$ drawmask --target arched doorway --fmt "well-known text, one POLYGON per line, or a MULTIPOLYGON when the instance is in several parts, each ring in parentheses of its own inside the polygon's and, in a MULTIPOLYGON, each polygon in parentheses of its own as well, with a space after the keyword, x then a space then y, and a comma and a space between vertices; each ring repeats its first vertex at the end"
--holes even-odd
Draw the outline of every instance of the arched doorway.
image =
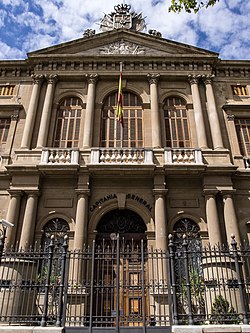
POLYGON ((144 289, 147 273, 147 262, 143 255, 146 242, 145 234, 146 226, 142 218, 136 213, 130 210, 120 210, 116 209, 107 213, 102 217, 97 226, 96 248, 95 251, 96 256, 94 278, 94 289, 93 318, 96 326, 106 327, 113 326, 143 326, 143 318, 147 317, 148 310, 148 298, 144 289))

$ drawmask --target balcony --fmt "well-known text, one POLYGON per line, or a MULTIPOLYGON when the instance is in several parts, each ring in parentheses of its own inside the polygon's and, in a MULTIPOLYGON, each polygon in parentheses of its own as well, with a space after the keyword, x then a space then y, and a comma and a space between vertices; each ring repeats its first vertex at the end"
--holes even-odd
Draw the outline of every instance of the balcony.
POLYGON ((77 149, 65 149, 45 148, 42 150, 40 166, 41 165, 77 165, 79 162, 79 150, 77 149))
POLYGON ((153 165, 153 152, 151 149, 123 148, 125 149, 119 148, 110 149, 102 148, 95 148, 91 150, 91 164, 122 165, 153 165))
POLYGON ((164 154, 165 164, 190 165, 203 165, 202 157, 202 153, 200 149, 196 149, 176 148, 177 149, 169 148, 165 148, 164 154))

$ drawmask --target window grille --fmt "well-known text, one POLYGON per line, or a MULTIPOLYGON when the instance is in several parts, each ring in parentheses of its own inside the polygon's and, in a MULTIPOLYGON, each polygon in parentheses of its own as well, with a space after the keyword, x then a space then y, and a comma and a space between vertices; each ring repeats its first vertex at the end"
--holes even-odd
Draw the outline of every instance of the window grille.
POLYGON ((119 147, 138 148, 143 147, 143 113, 142 106, 140 98, 136 95, 132 93, 128 92, 123 92, 123 120, 124 126, 123 131, 122 144, 121 141, 121 126, 116 116, 117 93, 112 93, 105 99, 104 104, 102 115, 101 142, 101 146, 109 148, 114 147, 119 147))
POLYGON ((236 133, 237 133, 238 141, 241 153, 244 156, 250 156, 250 119, 237 119, 236 117, 235 121, 236 133))
POLYGON ((80 132, 80 128, 82 112, 82 107, 83 109, 82 103, 80 99, 75 97, 67 97, 60 103, 57 115, 56 125, 54 138, 54 142, 53 146, 63 148, 76 148, 78 147, 80 132))
POLYGON ((5 118, 7 119, 0 119, 0 144, 3 144, 7 142, 8 135, 10 126, 11 120, 10 118, 5 118))
POLYGON ((42 246, 42 248, 47 248, 50 242, 52 234, 54 237, 55 244, 59 249, 61 248, 64 241, 64 236, 67 235, 68 231, 69 231, 69 227, 68 223, 64 220, 60 218, 55 218, 46 223, 46 224, 43 229, 42 246))
POLYGON ((178 97, 171 97, 166 99, 163 107, 164 113, 164 117, 166 137, 166 147, 187 148, 191 147, 190 131, 189 124, 188 115, 186 107, 186 102, 182 99, 178 97))

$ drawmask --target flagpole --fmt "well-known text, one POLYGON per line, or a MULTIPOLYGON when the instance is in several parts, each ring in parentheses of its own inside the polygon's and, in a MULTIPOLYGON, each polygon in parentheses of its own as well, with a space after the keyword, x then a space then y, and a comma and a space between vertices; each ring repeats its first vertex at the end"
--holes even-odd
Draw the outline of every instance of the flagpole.
MULTIPOLYGON (((120 122, 120 131, 121 129, 120 134, 120 145, 122 149, 123 146, 123 123, 120 122)), ((120 77, 122 78, 123 63, 121 61, 120 64, 120 77)))

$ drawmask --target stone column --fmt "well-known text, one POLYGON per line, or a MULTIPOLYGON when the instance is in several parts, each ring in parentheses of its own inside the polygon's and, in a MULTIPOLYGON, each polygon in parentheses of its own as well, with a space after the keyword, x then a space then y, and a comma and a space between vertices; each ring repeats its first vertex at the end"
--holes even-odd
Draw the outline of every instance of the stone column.
POLYGON ((223 142, 222 137, 219 120, 216 107, 212 84, 211 85, 213 75, 209 75, 205 76, 204 74, 203 78, 206 88, 206 95, 207 101, 208 115, 210 126, 212 138, 214 149, 223 149, 223 142))
POLYGON ((10 228, 7 228, 6 239, 7 237, 7 244, 11 246, 15 244, 16 239, 16 235, 18 224, 20 208, 21 198, 23 194, 23 192, 19 190, 9 190, 10 196, 10 200, 6 217, 6 220, 14 224, 14 227, 10 228))
POLYGON ((83 142, 83 146, 84 148, 88 148, 92 146, 93 127, 93 123, 95 107, 95 93, 96 83, 98 79, 98 74, 87 74, 88 88, 86 105, 85 120, 84 125, 83 142))
POLYGON ((34 81, 34 85, 33 87, 31 96, 28 110, 24 128, 23 135, 21 143, 21 148, 26 149, 30 149, 31 141, 33 133, 34 126, 36 115, 39 97, 41 88, 41 84, 43 80, 43 75, 33 75, 32 77, 34 81))
POLYGON ((147 76, 150 86, 150 91, 151 111, 151 117, 152 137, 152 147, 155 148, 162 147, 161 136, 160 116, 159 112, 158 93, 157 84, 159 80, 160 76, 160 74, 148 74, 147 76))
POLYGON ((235 239, 239 245, 240 243, 240 237, 239 228, 236 215, 233 199, 232 192, 234 191, 221 191, 222 197, 223 197, 224 211, 224 217, 227 240, 227 241, 230 245, 231 241, 231 234, 235 235, 235 239))
POLYGON ((25 211, 23 220, 23 224, 21 233, 20 242, 20 248, 25 248, 33 244, 34 232, 35 231, 36 217, 38 198, 38 194, 39 194, 38 190, 33 190, 35 191, 28 191, 26 192, 28 196, 27 199, 25 211))
POLYGON ((198 85, 198 81, 200 77, 200 75, 189 75, 188 77, 191 87, 192 96, 193 102, 194 114, 196 129, 197 137, 199 148, 207 148, 207 142, 205 126, 204 120, 201 103, 198 85))
POLYGON ((76 211, 76 223, 75 227, 74 244, 74 249, 81 250, 84 248, 84 243, 86 246, 87 236, 88 212, 88 198, 90 191, 88 190, 76 190, 78 194, 77 208, 76 211))
POLYGON ((52 104, 53 100, 54 94, 55 85, 57 81, 57 75, 46 75, 47 82, 47 86, 44 104, 43 107, 41 120, 40 125, 37 142, 37 148, 41 148, 46 146, 47 142, 48 132, 50 121, 52 104))
POLYGON ((159 189, 160 190, 155 189, 154 188, 153 193, 155 197, 155 237, 156 245, 157 249, 164 251, 167 251, 167 226, 166 213, 165 196, 167 192, 167 190, 159 189))
POLYGON ((217 245, 222 243, 221 232, 220 223, 218 215, 216 200, 216 195, 219 191, 215 191, 207 189, 208 190, 204 190, 205 199, 206 203, 206 213, 208 230, 209 240, 211 246, 217 245))

